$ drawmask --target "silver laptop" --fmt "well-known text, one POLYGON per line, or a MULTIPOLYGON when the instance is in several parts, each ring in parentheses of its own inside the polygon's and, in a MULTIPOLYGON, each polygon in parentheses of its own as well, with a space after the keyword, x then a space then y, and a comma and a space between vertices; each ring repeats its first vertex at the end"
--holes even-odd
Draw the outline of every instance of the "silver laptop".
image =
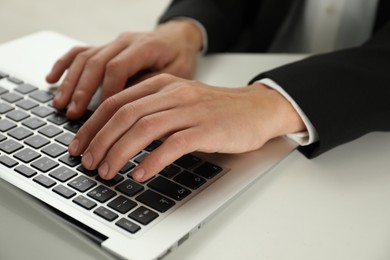
MULTIPOLYGON (((131 177, 131 169, 161 143, 157 140, 148 146, 126 164, 113 180, 107 181, 100 179, 95 171, 86 171, 80 163, 80 158, 72 158, 67 152, 67 146, 79 127, 88 119, 88 115, 77 121, 68 121, 61 111, 57 111, 52 107, 51 103, 56 86, 50 86, 43 80, 54 61, 73 46, 80 43, 65 36, 52 32, 40 32, 0 45, 0 177, 6 181, 38 199, 63 218, 77 227, 94 240, 104 249, 116 257, 126 259, 157 259, 162 258, 200 229, 211 217, 293 150, 297 146, 283 137, 272 140, 259 150, 239 155, 205 154, 196 153, 183 156, 146 183, 137 183, 131 177)), ((223 55, 202 60, 196 78, 207 83, 225 85, 239 80, 243 85, 252 75, 225 73, 236 68, 219 66, 217 71, 212 70, 213 63, 227 64, 223 55)), ((91 103, 90 108, 92 112, 95 104, 91 103)))

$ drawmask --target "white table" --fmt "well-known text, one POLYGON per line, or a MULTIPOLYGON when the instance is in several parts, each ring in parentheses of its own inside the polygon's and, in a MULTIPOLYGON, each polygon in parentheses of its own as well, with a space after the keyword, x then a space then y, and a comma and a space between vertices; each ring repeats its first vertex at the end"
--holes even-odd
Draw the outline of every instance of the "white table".
MULTIPOLYGON (((274 260, 291 259, 309 260, 316 259, 337 260, 390 259, 390 203, 390 133, 374 133, 335 149, 313 160, 306 159, 299 152, 295 151, 250 188, 211 221, 204 228, 167 257, 168 260, 181 259, 270 259, 274 260)), ((0 180, 0 259, 102 259, 111 258, 82 236, 59 221, 24 194, 20 194, 7 184, 0 180)), ((233 86, 245 85, 250 78, 260 71, 300 58, 302 56, 278 55, 218 55, 202 60, 196 78, 211 84, 233 86)))

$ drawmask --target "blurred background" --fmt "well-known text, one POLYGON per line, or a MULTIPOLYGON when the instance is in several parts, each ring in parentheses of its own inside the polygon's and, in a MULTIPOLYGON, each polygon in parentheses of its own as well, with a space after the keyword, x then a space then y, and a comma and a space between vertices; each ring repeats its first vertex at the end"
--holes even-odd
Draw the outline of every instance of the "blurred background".
POLYGON ((0 0, 0 22, 1 26, 0 43, 4 42, 35 32, 45 30, 51 30, 64 34, 88 44, 96 45, 105 43, 112 40, 123 31, 145 31, 153 29, 159 16, 169 3, 169 0, 71 0, 64 1, 62 0, 37 0, 33 1, 21 0, 0 0))

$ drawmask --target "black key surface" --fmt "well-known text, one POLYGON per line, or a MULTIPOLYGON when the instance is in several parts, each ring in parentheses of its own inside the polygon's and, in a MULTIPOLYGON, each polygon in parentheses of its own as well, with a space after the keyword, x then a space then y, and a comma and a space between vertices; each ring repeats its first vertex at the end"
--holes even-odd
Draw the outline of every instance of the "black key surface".
POLYGON ((97 185, 98 184, 94 181, 89 179, 89 178, 83 176, 79 176, 77 177, 68 183, 69 186, 81 192, 84 192, 97 185))
POLYGON ((136 198, 137 201, 139 201, 144 204, 149 206, 154 209, 160 212, 164 212, 168 210, 175 205, 175 202, 151 190, 146 190, 137 197, 136 198))
POLYGON ((44 127, 41 129, 37 131, 47 137, 51 138, 58 135, 59 134, 63 132, 63 130, 53 125, 48 125, 44 127))
POLYGON ((77 167, 77 170, 90 177, 96 176, 98 174, 98 170, 94 169, 96 170, 88 170, 82 165, 81 165, 77 167))
POLYGON ((9 93, 5 94, 1 96, 2 99, 10 103, 13 103, 18 101, 24 98, 20 95, 16 93, 12 92, 9 93))
POLYGON ((87 195, 92 198, 102 203, 103 203, 111 199, 112 198, 116 195, 116 192, 113 191, 102 185, 99 185, 99 186, 90 191, 87 195))
POLYGON ((22 82, 24 81, 20 79, 15 77, 8 77, 7 80, 17 85, 24 83, 22 82))
POLYGON ((32 135, 33 133, 33 132, 24 127, 15 127, 17 128, 13 128, 10 132, 9 130, 8 135, 9 135, 18 140, 21 140, 26 138, 32 135))
POLYGON ((105 185, 110 187, 114 186, 120 182, 124 179, 124 177, 118 174, 113 178, 108 180, 103 179, 99 176, 95 179, 105 185))
POLYGON ((74 133, 78 133, 77 132, 81 127, 83 124, 82 122, 76 121, 71 121, 67 123, 64 127, 66 129, 74 133))
POLYGON ((194 170, 195 173, 199 175, 208 179, 210 179, 217 175, 217 174, 221 173, 223 169, 219 166, 216 165, 209 162, 206 162, 204 163, 194 170))
POLYGON ((25 163, 28 163, 40 157, 41 155, 37 152, 29 148, 26 148, 20 151, 15 154, 14 153, 14 157, 20 160, 25 163))
POLYGON ((191 169, 197 165, 201 162, 201 159, 191 154, 188 154, 183 156, 174 162, 177 165, 182 167, 186 169, 191 169))
POLYGON ((14 140, 10 139, 5 141, 4 141, 0 143, 0 150, 9 154, 14 152, 24 147, 22 145, 14 140))
POLYGON ((29 167, 22 164, 18 166, 14 169, 14 170, 19 173, 26 177, 30 178, 31 177, 37 174, 37 172, 29 167))
POLYGON ((41 185, 46 188, 49 188, 55 185, 56 183, 55 181, 48 177, 44 175, 41 174, 33 178, 33 180, 41 185))
POLYGON ((0 102, 0 114, 4 114, 14 109, 14 107, 4 102, 0 102))
POLYGON ((58 194, 68 199, 76 195, 76 192, 65 186, 60 184, 53 188, 53 191, 58 194))
POLYGON ((140 230, 140 226, 139 226, 131 221, 127 219, 123 218, 122 218, 114 224, 133 234, 140 230))
POLYGON ((76 176, 77 174, 76 172, 64 166, 62 166, 56 169, 55 169, 49 173, 49 177, 50 176, 62 182, 65 182, 76 176))
POLYGON ((133 196, 138 193, 144 189, 144 187, 138 183, 129 179, 128 179, 117 186, 116 189, 117 190, 130 197, 133 196))
POLYGON ((47 172, 51 170, 59 165, 60 164, 47 157, 43 157, 35 161, 31 164, 31 166, 38 170, 43 172, 47 172))
POLYGON ((42 103, 45 103, 52 100, 54 98, 54 94, 50 92, 41 90, 37 91, 35 91, 28 96, 42 103))
POLYGON ((118 215, 112 211, 102 206, 99 206, 94 212, 94 213, 103 218, 107 220, 108 221, 112 221, 119 217, 118 216, 118 215))
POLYGON ((185 171, 173 178, 174 181, 178 182, 178 183, 187 187, 194 190, 197 189, 203 185, 206 181, 205 179, 197 175, 191 173, 187 171, 185 171))
POLYGON ((148 153, 142 153, 141 155, 137 156, 134 160, 135 162, 139 164, 140 163, 147 157, 148 153))
POLYGON ((30 84, 25 84, 27 83, 23 84, 22 84, 16 87, 15 90, 16 91, 22 94, 27 94, 38 89, 38 88, 30 84))
POLYGON ((146 208, 146 207, 141 206, 134 211, 130 213, 129 217, 144 225, 146 225, 158 217, 158 214, 155 212, 151 210, 146 208))
POLYGON ((122 167, 122 169, 118 172, 122 174, 123 174, 129 171, 135 167, 135 164, 129 161, 122 167))
POLYGON ((178 167, 172 164, 167 166, 158 174, 160 174, 168 178, 172 178, 173 177, 181 171, 182 170, 178 167))
POLYGON ((33 130, 37 129, 45 125, 47 123, 42 120, 38 118, 34 117, 31 117, 22 122, 23 125, 28 127, 29 128, 33 130))
POLYGON ((89 210, 95 207, 97 204, 93 201, 81 195, 79 195, 75 199, 71 200, 78 205, 84 208, 89 210))
POLYGON ((44 137, 38 134, 30 137, 23 142, 25 143, 36 149, 38 149, 50 143, 50 141, 44 137))
POLYGON ((149 187, 173 199, 177 200, 181 200, 183 199, 191 193, 192 192, 182 186, 175 183, 163 177, 159 176, 154 179, 148 183, 148 187, 149 187))
POLYGON ((65 114, 60 113, 56 113, 47 118, 47 120, 57 125, 61 125, 67 122, 68 122, 68 120, 65 114))
POLYGON ((41 151, 47 155, 54 158, 59 156, 67 151, 67 148, 56 143, 51 143, 51 144, 43 148, 41 151))
POLYGON ((137 205, 137 203, 123 196, 120 196, 116 198, 109 203, 107 205, 111 208, 123 214, 127 213, 129 211, 137 205))
POLYGON ((73 157, 68 153, 60 157, 59 161, 60 161, 65 164, 71 167, 73 167, 79 165, 81 162, 81 156, 73 157))
POLYGON ((0 142, 1 142, 7 139, 8 138, 4 135, 0 133, 0 142))
POLYGON ((19 163, 17 161, 11 158, 6 155, 1 155, 0 158, 0 163, 10 168, 15 166, 19 163))
POLYGON ((161 141, 157 140, 154 141, 145 148, 146 151, 151 152, 161 145, 162 143, 161 141))

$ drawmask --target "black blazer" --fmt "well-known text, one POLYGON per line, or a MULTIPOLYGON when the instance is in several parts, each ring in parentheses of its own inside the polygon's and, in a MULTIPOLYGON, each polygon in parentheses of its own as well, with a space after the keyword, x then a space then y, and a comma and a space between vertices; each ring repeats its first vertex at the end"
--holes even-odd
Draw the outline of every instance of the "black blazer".
MULTIPOLYGON (((390 1, 381 0, 378 5, 376 18, 372 38, 362 45, 357 47, 326 54, 318 55, 262 73, 254 78, 251 82, 268 76, 282 86, 297 103, 309 118, 319 134, 319 141, 309 146, 303 146, 299 148, 302 153, 311 158, 337 146, 355 139, 369 132, 376 131, 390 131, 390 25, 385 25, 390 18, 390 1)), ((174 0, 161 18, 160 23, 179 16, 193 17, 204 25, 208 33, 208 53, 233 51, 248 52, 262 52, 266 51, 291 8, 299 8, 304 0, 174 0)))

